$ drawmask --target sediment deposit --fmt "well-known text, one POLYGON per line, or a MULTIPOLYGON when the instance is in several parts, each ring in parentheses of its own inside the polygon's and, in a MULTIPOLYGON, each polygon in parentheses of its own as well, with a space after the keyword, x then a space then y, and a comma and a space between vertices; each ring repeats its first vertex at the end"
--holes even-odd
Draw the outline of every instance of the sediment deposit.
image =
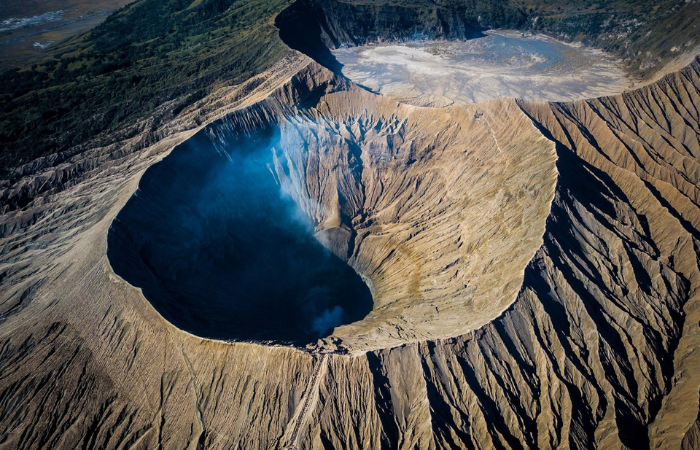
POLYGON ((422 106, 440 107, 455 104, 471 104, 509 97, 535 101, 570 101, 619 94, 635 84, 624 70, 622 64, 611 55, 596 49, 566 44, 541 35, 528 35, 512 32, 488 32, 482 37, 459 41, 410 40, 405 42, 391 42, 336 49, 333 54, 342 66, 342 73, 355 82, 374 91, 406 103, 422 106))

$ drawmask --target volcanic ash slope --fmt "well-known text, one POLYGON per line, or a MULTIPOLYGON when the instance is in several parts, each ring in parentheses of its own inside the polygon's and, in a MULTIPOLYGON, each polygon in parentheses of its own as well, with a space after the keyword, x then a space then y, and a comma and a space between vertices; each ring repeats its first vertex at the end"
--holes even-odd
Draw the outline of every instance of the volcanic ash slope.
POLYGON ((455 337, 488 323, 513 302, 522 283, 524 269, 540 245, 556 182, 554 143, 543 136, 514 101, 490 102, 482 105, 435 109, 403 105, 332 78, 324 81, 327 86, 308 87, 319 83, 318 77, 330 75, 316 67, 298 75, 290 92, 284 90, 252 109, 233 114, 207 129, 205 134, 223 150, 238 133, 250 133, 272 122, 277 123, 279 137, 270 150, 274 156, 274 170, 283 190, 315 221, 318 239, 355 269, 372 286, 375 307, 367 318, 336 330, 333 337, 341 339, 343 347, 355 353, 419 340, 455 337), (288 105, 306 105, 313 99, 313 106, 288 109, 288 105), (315 99, 317 89, 327 89, 325 94, 315 99))
POLYGON ((698 288, 700 112, 700 62, 648 87, 605 99, 555 104, 519 103, 509 100, 442 110, 401 105, 358 89, 312 63, 263 102, 228 116, 204 130, 215 140, 268 123, 279 123, 278 170, 297 203, 318 222, 318 237, 369 281, 376 307, 365 320, 339 328, 336 333, 352 354, 316 356, 291 348, 204 340, 168 325, 138 291, 112 273, 104 251, 111 221, 136 189, 141 173, 164 155, 151 148, 100 166, 81 184, 2 217, 2 288, 0 302, 0 445, 10 448, 280 448, 292 445, 309 448, 696 448, 700 431, 698 416, 698 288))

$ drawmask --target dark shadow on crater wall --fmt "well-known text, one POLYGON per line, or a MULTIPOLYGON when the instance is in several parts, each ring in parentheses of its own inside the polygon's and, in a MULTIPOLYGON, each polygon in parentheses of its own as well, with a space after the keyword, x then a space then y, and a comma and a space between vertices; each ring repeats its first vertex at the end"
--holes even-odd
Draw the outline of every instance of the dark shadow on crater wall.
POLYGON ((323 40, 323 35, 329 35, 322 22, 321 16, 317 16, 304 2, 296 1, 275 18, 275 24, 279 31, 279 35, 283 42, 293 49, 305 54, 335 73, 340 74, 343 66, 337 60, 323 40))
POLYGON ((305 54, 337 74, 341 74, 343 66, 330 51, 343 46, 358 46, 381 41, 410 41, 418 39, 435 39, 458 40, 484 37, 483 29, 479 24, 479 10, 472 8, 466 8, 461 4, 444 5, 428 2, 419 7, 399 3, 371 2, 347 2, 331 0, 297 0, 275 18, 275 23, 282 41, 291 48, 305 54))
POLYGON ((281 190, 272 167, 272 146, 278 138, 276 130, 270 128, 252 136, 231 140, 221 152, 201 133, 177 148, 165 159, 148 170, 141 180, 139 189, 115 219, 108 236, 108 257, 115 272, 134 286, 140 287, 153 306, 175 326, 199 336, 223 339, 275 342, 304 345, 331 334, 334 327, 362 319, 372 310, 373 302, 369 289, 355 271, 320 244, 313 235, 313 224, 281 190))

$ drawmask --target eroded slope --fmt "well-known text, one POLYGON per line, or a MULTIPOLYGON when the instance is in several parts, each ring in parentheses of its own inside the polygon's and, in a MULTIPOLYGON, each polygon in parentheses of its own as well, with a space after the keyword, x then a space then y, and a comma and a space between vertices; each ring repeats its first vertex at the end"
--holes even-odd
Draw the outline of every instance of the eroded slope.
POLYGON ((698 302, 697 203, 698 110, 687 105, 697 104, 698 64, 656 85, 629 95, 572 104, 545 105, 522 104, 523 109, 557 145, 559 181, 543 245, 528 267, 518 299, 504 315, 475 332, 455 340, 423 344, 368 354, 366 364, 355 363, 353 369, 373 379, 373 385, 353 383, 339 362, 322 390, 318 422, 309 428, 309 446, 363 447, 385 440, 400 448, 677 448, 693 448, 697 433, 698 379, 693 367, 697 366, 698 302), (360 413, 362 403, 375 406, 370 423, 360 413))
MULTIPOLYGON (((140 293, 112 275, 104 252, 108 225, 137 186, 138 176, 159 157, 146 151, 99 168, 89 180, 44 201, 34 221, 31 210, 3 216, 3 229, 11 232, 28 223, 24 233, 8 234, 2 239, 2 328, 0 332, 0 434, 10 448, 151 448, 156 446, 195 448, 281 448, 293 443, 303 448, 591 448, 691 448, 697 437, 698 389, 696 349, 698 344, 697 181, 700 89, 700 65, 696 64, 650 87, 622 96, 576 103, 550 105, 495 102, 479 110, 452 110, 480 158, 499 158, 496 143, 517 152, 520 138, 532 139, 521 151, 541 144, 551 162, 555 145, 558 176, 550 212, 537 239, 544 238, 514 289, 518 296, 502 315, 463 336, 368 352, 354 357, 330 355, 322 359, 291 349, 203 340, 177 330, 162 319, 140 293), (492 123, 496 113, 510 122, 492 123)), ((301 92, 316 92, 353 107, 344 90, 333 93, 325 88, 332 75, 313 69, 276 95, 298 105, 301 92)), ((411 110, 411 115, 433 115, 437 126, 449 121, 444 111, 411 110)), ((376 217, 408 218, 390 204, 376 217)), ((429 156, 448 149, 426 151, 422 164, 440 166, 429 156)), ((351 122, 346 139, 362 143, 351 122)), ((386 282, 399 284, 398 274, 389 273, 386 282)), ((333 111, 333 100, 314 109, 333 111)), ((405 239, 419 248, 410 232, 405 239)))

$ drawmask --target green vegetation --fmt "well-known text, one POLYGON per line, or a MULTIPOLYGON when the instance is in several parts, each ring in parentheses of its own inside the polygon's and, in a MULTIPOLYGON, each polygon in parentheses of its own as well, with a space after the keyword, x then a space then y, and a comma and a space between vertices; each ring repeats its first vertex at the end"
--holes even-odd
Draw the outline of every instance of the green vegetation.
POLYGON ((153 116, 158 107, 171 100, 176 100, 168 110, 153 118, 152 128, 176 114, 187 105, 203 97, 217 84, 240 82, 269 67, 281 58, 286 50, 274 25, 274 17, 289 4, 289 0, 140 0, 117 11, 76 44, 66 47, 58 57, 22 70, 9 70, 0 75, 0 168, 6 169, 46 154, 65 151, 83 143, 108 144, 117 132, 122 139, 140 131, 133 126, 139 118, 153 116))
POLYGON ((657 68, 674 56, 673 48, 681 49, 685 46, 700 44, 700 4, 683 0, 575 0, 566 2, 551 0, 536 1, 530 0, 510 0, 523 10, 527 10, 529 26, 535 31, 540 31, 572 41, 580 41, 616 54, 623 58, 631 70, 642 76, 650 75, 657 68))

